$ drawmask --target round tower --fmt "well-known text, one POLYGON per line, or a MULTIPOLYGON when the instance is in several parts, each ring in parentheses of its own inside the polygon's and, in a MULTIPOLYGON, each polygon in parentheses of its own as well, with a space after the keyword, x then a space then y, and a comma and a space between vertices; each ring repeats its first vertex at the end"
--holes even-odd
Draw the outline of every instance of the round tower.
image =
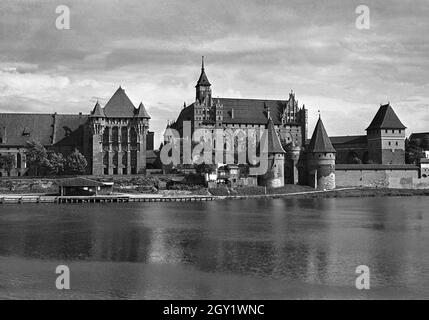
POLYGON ((264 152, 265 154, 264 158, 268 159, 267 160, 267 170, 265 174, 260 177, 260 185, 275 188, 284 186, 284 160, 285 152, 281 144, 278 136, 275 130, 275 127, 271 117, 269 117, 267 127, 267 129, 264 134, 267 138, 262 141, 267 144, 264 152))
POLYGON ((335 160, 336 152, 327 134, 320 115, 307 150, 307 155, 306 159, 307 163, 308 181, 308 185, 317 189, 328 190, 334 189, 336 187, 335 182, 335 160))
POLYGON ((295 144, 293 139, 291 143, 287 145, 286 149, 285 164, 285 172, 287 169, 287 174, 285 174, 285 178, 287 178, 287 179, 286 183, 291 184, 298 184, 299 182, 299 176, 298 163, 300 159, 301 153, 301 148, 300 146, 295 144))

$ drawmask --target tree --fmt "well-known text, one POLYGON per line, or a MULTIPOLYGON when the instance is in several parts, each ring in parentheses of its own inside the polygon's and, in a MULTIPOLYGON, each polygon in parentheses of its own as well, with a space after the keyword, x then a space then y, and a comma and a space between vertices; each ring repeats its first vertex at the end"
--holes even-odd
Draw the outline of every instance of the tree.
POLYGON ((66 160, 61 153, 50 153, 48 157, 48 165, 49 173, 52 174, 56 175, 60 175, 64 173, 66 164, 66 160))
POLYGON ((75 149, 72 153, 68 155, 65 161, 65 164, 66 172, 70 174, 82 174, 86 173, 87 161, 84 156, 80 153, 78 149, 75 149))
POLYGON ((14 168, 15 164, 15 159, 14 155, 10 154, 5 154, 7 155, 0 155, 0 169, 4 169, 10 176, 10 171, 14 168))
POLYGON ((194 167, 197 174, 202 174, 200 175, 207 173, 211 173, 215 171, 216 165, 213 165, 207 164, 203 162, 204 163, 199 164, 195 164, 194 167))
POLYGON ((422 144, 419 145, 417 141, 406 139, 405 142, 405 153, 406 163, 411 164, 417 164, 418 162, 424 155, 422 144))
POLYGON ((353 157, 351 162, 353 163, 351 164, 362 164, 362 163, 361 159, 357 156, 355 156, 356 157, 353 157))
POLYGON ((47 151, 44 146, 37 141, 29 141, 28 143, 27 141, 26 159, 28 167, 36 169, 35 170, 36 177, 40 173, 42 168, 43 169, 49 167, 48 155, 47 151))

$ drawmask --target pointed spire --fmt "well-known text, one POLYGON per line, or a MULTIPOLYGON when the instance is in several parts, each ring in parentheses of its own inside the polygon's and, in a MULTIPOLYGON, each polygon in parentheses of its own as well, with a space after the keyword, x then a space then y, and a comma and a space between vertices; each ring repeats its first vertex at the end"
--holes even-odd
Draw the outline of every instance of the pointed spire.
POLYGON ((98 101, 98 99, 94 107, 92 112, 91 113, 91 117, 105 117, 105 114, 103 108, 102 109, 100 105, 98 101))
POLYGON ((282 146, 280 142, 279 138, 276 132, 274 124, 270 116, 267 124, 267 128, 266 132, 267 136, 268 148, 267 152, 270 154, 281 153, 285 153, 285 151, 282 146))
POLYGON ((136 117, 140 118, 144 118, 149 119, 151 118, 147 112, 142 102, 140 102, 139 106, 136 113, 136 117))
POLYGON ((336 152, 327 133, 319 113, 319 118, 318 120, 311 139, 310 143, 308 147, 308 151, 315 153, 317 152, 326 153, 324 152, 329 152, 333 153, 336 152))
POLYGON ((199 79, 197 83, 197 86, 211 86, 211 85, 205 73, 204 60, 204 55, 202 58, 202 64, 201 73, 199 79))

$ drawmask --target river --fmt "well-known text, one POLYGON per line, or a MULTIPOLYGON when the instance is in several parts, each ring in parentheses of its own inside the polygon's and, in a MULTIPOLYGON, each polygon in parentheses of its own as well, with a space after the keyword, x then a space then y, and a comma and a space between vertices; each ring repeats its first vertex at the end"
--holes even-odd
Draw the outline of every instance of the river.
POLYGON ((328 299, 393 298, 406 299, 429 298, 429 197, 388 197, 372 198, 238 200, 186 203, 169 202, 163 203, 83 204, 66 205, 50 204, 21 204, 0 206, 0 298, 5 299, 284 299, 328 299), (370 290, 359 290, 355 288, 356 268, 360 265, 367 265, 370 271, 370 290), (54 272, 58 265, 66 265, 70 270, 70 290, 59 290, 54 286, 58 275, 54 272))

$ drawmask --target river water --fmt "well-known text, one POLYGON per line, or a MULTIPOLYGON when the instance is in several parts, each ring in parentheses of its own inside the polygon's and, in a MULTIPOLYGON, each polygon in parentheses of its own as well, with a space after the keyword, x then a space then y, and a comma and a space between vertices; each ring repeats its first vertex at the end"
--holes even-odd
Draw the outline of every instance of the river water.
POLYGON ((422 298, 429 299, 429 197, 393 197, 389 198, 235 200, 194 203, 142 203, 65 205, 49 204, 28 205, 0 205, 0 298, 7 299, 280 299, 299 299, 422 298), (70 290, 58 290, 55 285, 56 277, 55 270, 58 265, 67 265, 70 270, 70 290), (355 288, 356 268, 360 265, 367 265, 370 271, 370 290, 359 290, 355 288))

